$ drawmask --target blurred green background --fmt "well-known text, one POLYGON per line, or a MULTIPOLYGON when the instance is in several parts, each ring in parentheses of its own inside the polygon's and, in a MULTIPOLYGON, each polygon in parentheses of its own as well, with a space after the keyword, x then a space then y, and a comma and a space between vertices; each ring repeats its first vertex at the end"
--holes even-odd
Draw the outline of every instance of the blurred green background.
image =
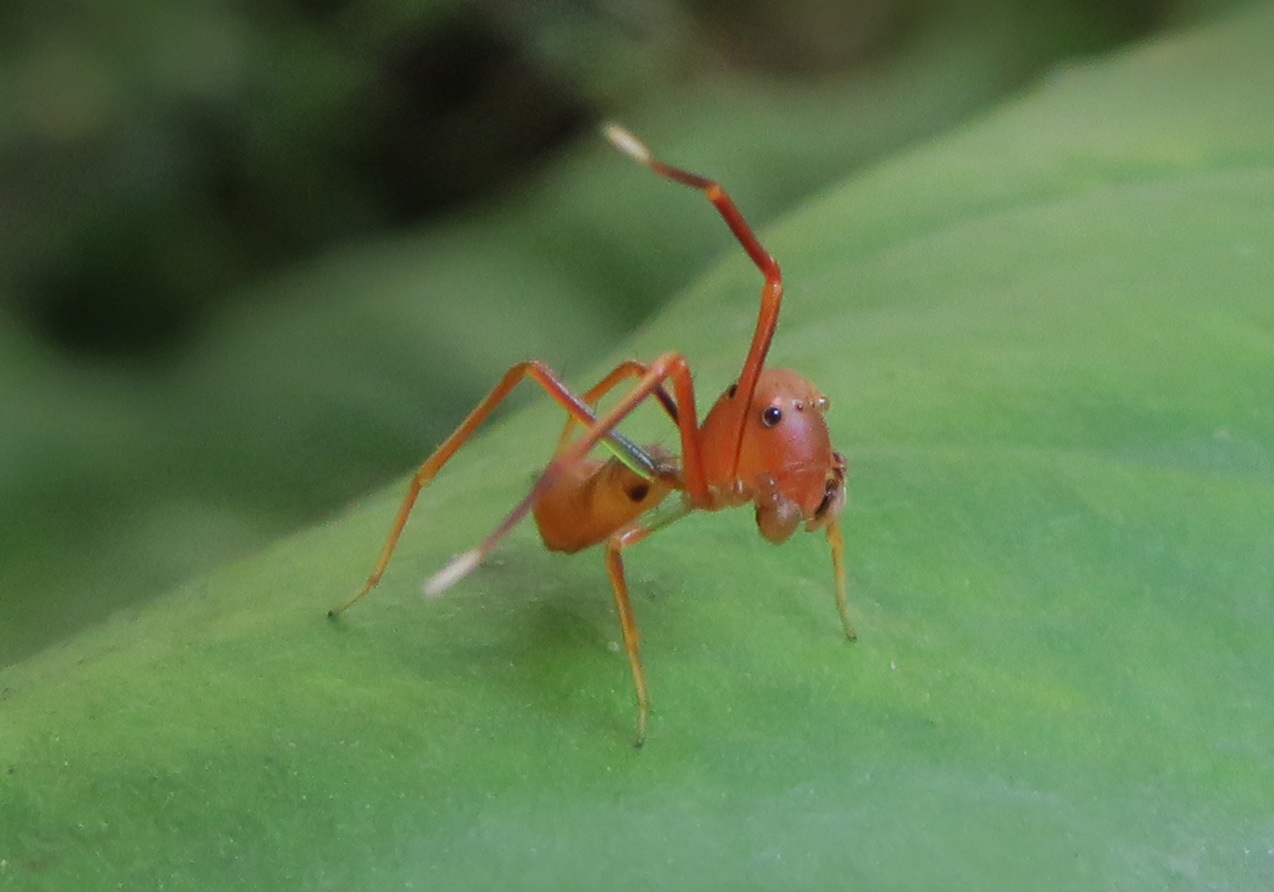
POLYGON ((783 2, 346 0, 19 2, 0 10, 0 666, 14 662, 130 603, 317 520, 415 465, 510 362, 537 355, 571 377, 633 330, 675 289, 734 248, 700 206, 658 188, 627 189, 622 163, 594 137, 598 120, 621 118, 670 159, 721 178, 758 226, 857 168, 949 129, 1060 66, 1242 3, 1194 0, 802 0, 783 2))

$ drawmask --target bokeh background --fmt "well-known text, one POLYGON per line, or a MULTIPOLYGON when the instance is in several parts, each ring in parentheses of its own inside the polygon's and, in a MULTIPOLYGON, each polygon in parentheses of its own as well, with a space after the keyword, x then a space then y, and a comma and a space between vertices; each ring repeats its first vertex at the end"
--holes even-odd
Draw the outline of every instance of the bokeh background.
POLYGON ((788 0, 782 4, 717 0, 261 0, 252 4, 217 0, 13 0, 0 11, 0 666, 20 659, 130 603, 321 519, 413 466, 512 361, 538 355, 570 377, 610 349, 697 272, 734 249, 709 213, 634 180, 595 136, 598 121, 626 121, 669 158, 721 178, 758 226, 861 166, 949 129, 1069 62, 1244 4, 1229 0, 788 0))

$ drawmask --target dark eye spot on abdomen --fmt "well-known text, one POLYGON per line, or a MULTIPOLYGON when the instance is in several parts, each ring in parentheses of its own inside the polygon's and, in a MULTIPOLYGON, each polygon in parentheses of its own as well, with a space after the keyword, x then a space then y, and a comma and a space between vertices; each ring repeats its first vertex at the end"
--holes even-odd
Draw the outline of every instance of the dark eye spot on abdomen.
POLYGON ((649 492, 649 485, 642 483, 631 486, 627 491, 627 495, 633 503, 640 502, 648 496, 649 492))

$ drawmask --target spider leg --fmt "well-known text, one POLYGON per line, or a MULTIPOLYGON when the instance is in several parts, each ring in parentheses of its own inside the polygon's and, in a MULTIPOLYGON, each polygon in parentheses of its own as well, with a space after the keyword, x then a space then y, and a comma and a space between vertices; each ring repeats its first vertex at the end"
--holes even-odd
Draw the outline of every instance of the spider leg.
POLYGON ((688 501, 683 499, 666 509, 656 510, 648 521, 630 526, 614 534, 607 543, 605 561, 608 574, 612 584, 617 612, 619 616, 625 649, 633 676, 637 703, 637 736, 633 745, 640 749, 645 741, 650 705, 650 698, 640 655, 640 637, 632 609, 625 577, 621 552, 626 548, 644 539, 652 533, 667 526, 693 510, 688 501))
POLYGON ((427 596, 436 596, 472 571, 525 516, 544 492, 554 484, 566 468, 582 460, 592 448, 613 435, 615 427, 668 380, 672 383, 677 405, 677 421, 683 453, 683 473, 686 496, 695 508, 708 505, 708 492, 699 445, 698 429, 695 415, 693 385, 688 365, 680 354, 668 352, 652 362, 633 389, 605 414, 588 424, 585 433, 558 452, 526 495, 479 545, 459 555, 426 581, 424 589, 427 596))
MULTIPOLYGON (((524 380, 532 380, 569 413, 571 420, 576 423, 591 424, 595 421, 595 414, 588 401, 573 393, 555 372, 542 362, 532 360, 519 363, 511 367, 495 386, 454 431, 418 468, 412 478, 376 564, 364 583, 351 597, 327 611, 329 617, 335 617, 368 594, 379 582, 391 558, 420 492, 514 388, 524 380)), ((637 448, 616 433, 614 449, 626 453, 637 448)), ((613 432, 608 428, 596 439, 606 439, 613 432)))

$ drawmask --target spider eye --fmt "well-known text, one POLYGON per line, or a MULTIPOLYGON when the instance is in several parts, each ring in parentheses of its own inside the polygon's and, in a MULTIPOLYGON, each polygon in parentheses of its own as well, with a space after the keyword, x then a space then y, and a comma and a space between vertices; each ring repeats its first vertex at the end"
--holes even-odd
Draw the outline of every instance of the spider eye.
POLYGON ((780 408, 775 406, 771 406, 764 409, 761 414, 761 419, 762 425, 768 428, 776 425, 782 420, 783 414, 780 408))

